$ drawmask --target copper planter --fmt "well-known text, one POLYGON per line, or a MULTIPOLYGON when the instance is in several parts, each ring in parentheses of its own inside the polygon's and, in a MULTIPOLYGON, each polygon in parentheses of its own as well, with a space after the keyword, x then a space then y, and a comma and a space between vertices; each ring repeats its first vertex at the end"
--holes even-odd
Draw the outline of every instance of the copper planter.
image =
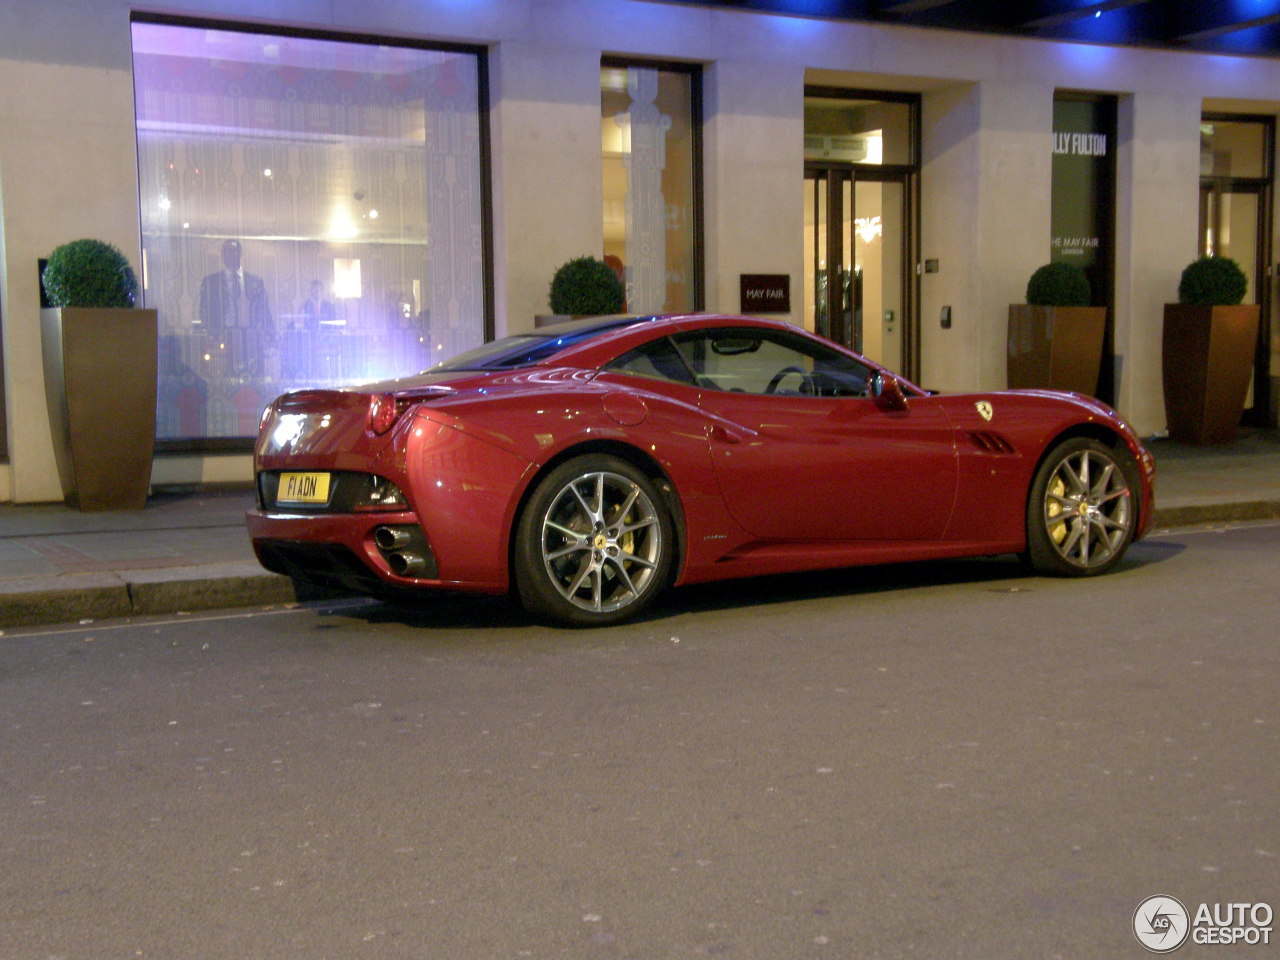
POLYGON ((1107 307, 1051 307, 1014 304, 1009 306, 1007 369, 1008 385, 1011 389, 1037 388, 1076 392, 1090 396, 1096 395, 1100 373, 1107 307))
POLYGON ((157 311, 152 309, 59 308, 42 310, 42 340, 47 404, 63 499, 82 510, 140 509, 145 505, 150 483, 156 420, 157 354, 157 311))
POLYGON ((1217 445, 1231 442, 1236 436, 1253 371, 1259 324, 1258 305, 1210 306, 1182 304, 1165 304, 1162 365, 1164 397, 1170 439, 1188 445, 1217 445))

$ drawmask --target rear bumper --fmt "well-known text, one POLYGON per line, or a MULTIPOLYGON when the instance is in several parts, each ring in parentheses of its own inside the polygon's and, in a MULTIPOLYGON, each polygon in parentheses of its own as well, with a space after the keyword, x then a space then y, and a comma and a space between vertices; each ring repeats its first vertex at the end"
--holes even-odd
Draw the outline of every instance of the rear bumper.
POLYGON ((256 555, 265 568, 301 581, 326 587, 374 594, 413 591, 453 591, 496 594, 507 592, 506 579, 447 579, 439 575, 429 532, 424 530, 416 549, 425 562, 418 576, 399 576, 391 567, 396 549, 379 547, 374 536, 381 527, 424 529, 413 512, 303 515, 253 510, 246 513, 246 524, 256 555))

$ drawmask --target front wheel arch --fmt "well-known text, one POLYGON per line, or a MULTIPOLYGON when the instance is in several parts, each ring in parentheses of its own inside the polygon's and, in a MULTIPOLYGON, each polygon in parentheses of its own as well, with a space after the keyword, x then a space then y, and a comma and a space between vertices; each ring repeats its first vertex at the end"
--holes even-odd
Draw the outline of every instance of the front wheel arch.
POLYGON ((1038 573, 1059 576, 1088 576, 1103 573, 1117 565, 1137 535, 1143 506, 1139 466, 1124 439, 1106 431, 1080 431, 1065 434, 1048 445, 1031 478, 1025 510, 1027 544, 1020 559, 1038 573))
MULTIPOLYGON (((1136 455, 1122 435, 1098 423, 1083 423, 1064 429, 1049 442, 1044 445, 1043 451, 1032 473, 1032 479, 1037 475, 1045 460, 1062 444, 1069 440, 1081 437, 1092 439, 1106 446, 1113 448, 1117 457, 1127 456, 1132 457, 1136 455)), ((1133 489, 1136 504, 1140 512, 1145 506, 1141 483, 1137 482, 1133 489)))

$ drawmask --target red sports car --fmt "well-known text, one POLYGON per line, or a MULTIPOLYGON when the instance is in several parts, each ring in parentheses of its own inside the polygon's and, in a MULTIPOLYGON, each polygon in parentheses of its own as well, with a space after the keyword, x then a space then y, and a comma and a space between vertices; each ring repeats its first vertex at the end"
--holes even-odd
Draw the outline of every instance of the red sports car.
POLYGON ((265 410, 255 453, 258 508, 247 515, 250 535, 263 566, 302 581, 384 595, 417 591, 513 592, 535 616, 577 625, 606 625, 635 615, 669 585, 801 570, 1017 552, 1039 573, 1076 576, 1104 573, 1148 530, 1152 509, 1154 462, 1131 428, 1109 406, 1087 397, 1038 390, 934 396, 859 355, 787 323, 736 315, 589 318, 498 340, 405 379, 345 389, 292 391, 265 410))

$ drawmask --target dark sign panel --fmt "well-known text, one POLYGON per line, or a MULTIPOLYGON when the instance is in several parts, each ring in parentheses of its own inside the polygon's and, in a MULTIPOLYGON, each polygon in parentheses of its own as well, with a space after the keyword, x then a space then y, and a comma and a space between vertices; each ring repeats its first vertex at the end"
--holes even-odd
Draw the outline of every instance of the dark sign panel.
POLYGON ((740 278, 740 311, 747 314, 762 314, 791 313, 789 282, 791 278, 786 274, 777 275, 743 274, 740 278))
MULTIPOLYGON (((1091 285, 1091 305, 1110 307, 1113 295, 1115 142, 1116 138, 1116 98, 1066 94, 1055 96, 1053 118, 1051 261, 1077 264, 1083 269, 1091 285)), ((1115 366, 1114 343, 1114 318, 1108 310, 1097 396, 1108 403, 1114 400, 1115 366)))
POLYGON ((1107 304, 1110 282, 1109 272, 1111 236, 1111 191, 1114 139, 1110 105, 1105 101, 1086 99, 1056 99, 1054 106, 1053 138, 1051 259, 1055 262, 1070 262, 1082 267, 1090 279, 1095 304, 1107 304))

